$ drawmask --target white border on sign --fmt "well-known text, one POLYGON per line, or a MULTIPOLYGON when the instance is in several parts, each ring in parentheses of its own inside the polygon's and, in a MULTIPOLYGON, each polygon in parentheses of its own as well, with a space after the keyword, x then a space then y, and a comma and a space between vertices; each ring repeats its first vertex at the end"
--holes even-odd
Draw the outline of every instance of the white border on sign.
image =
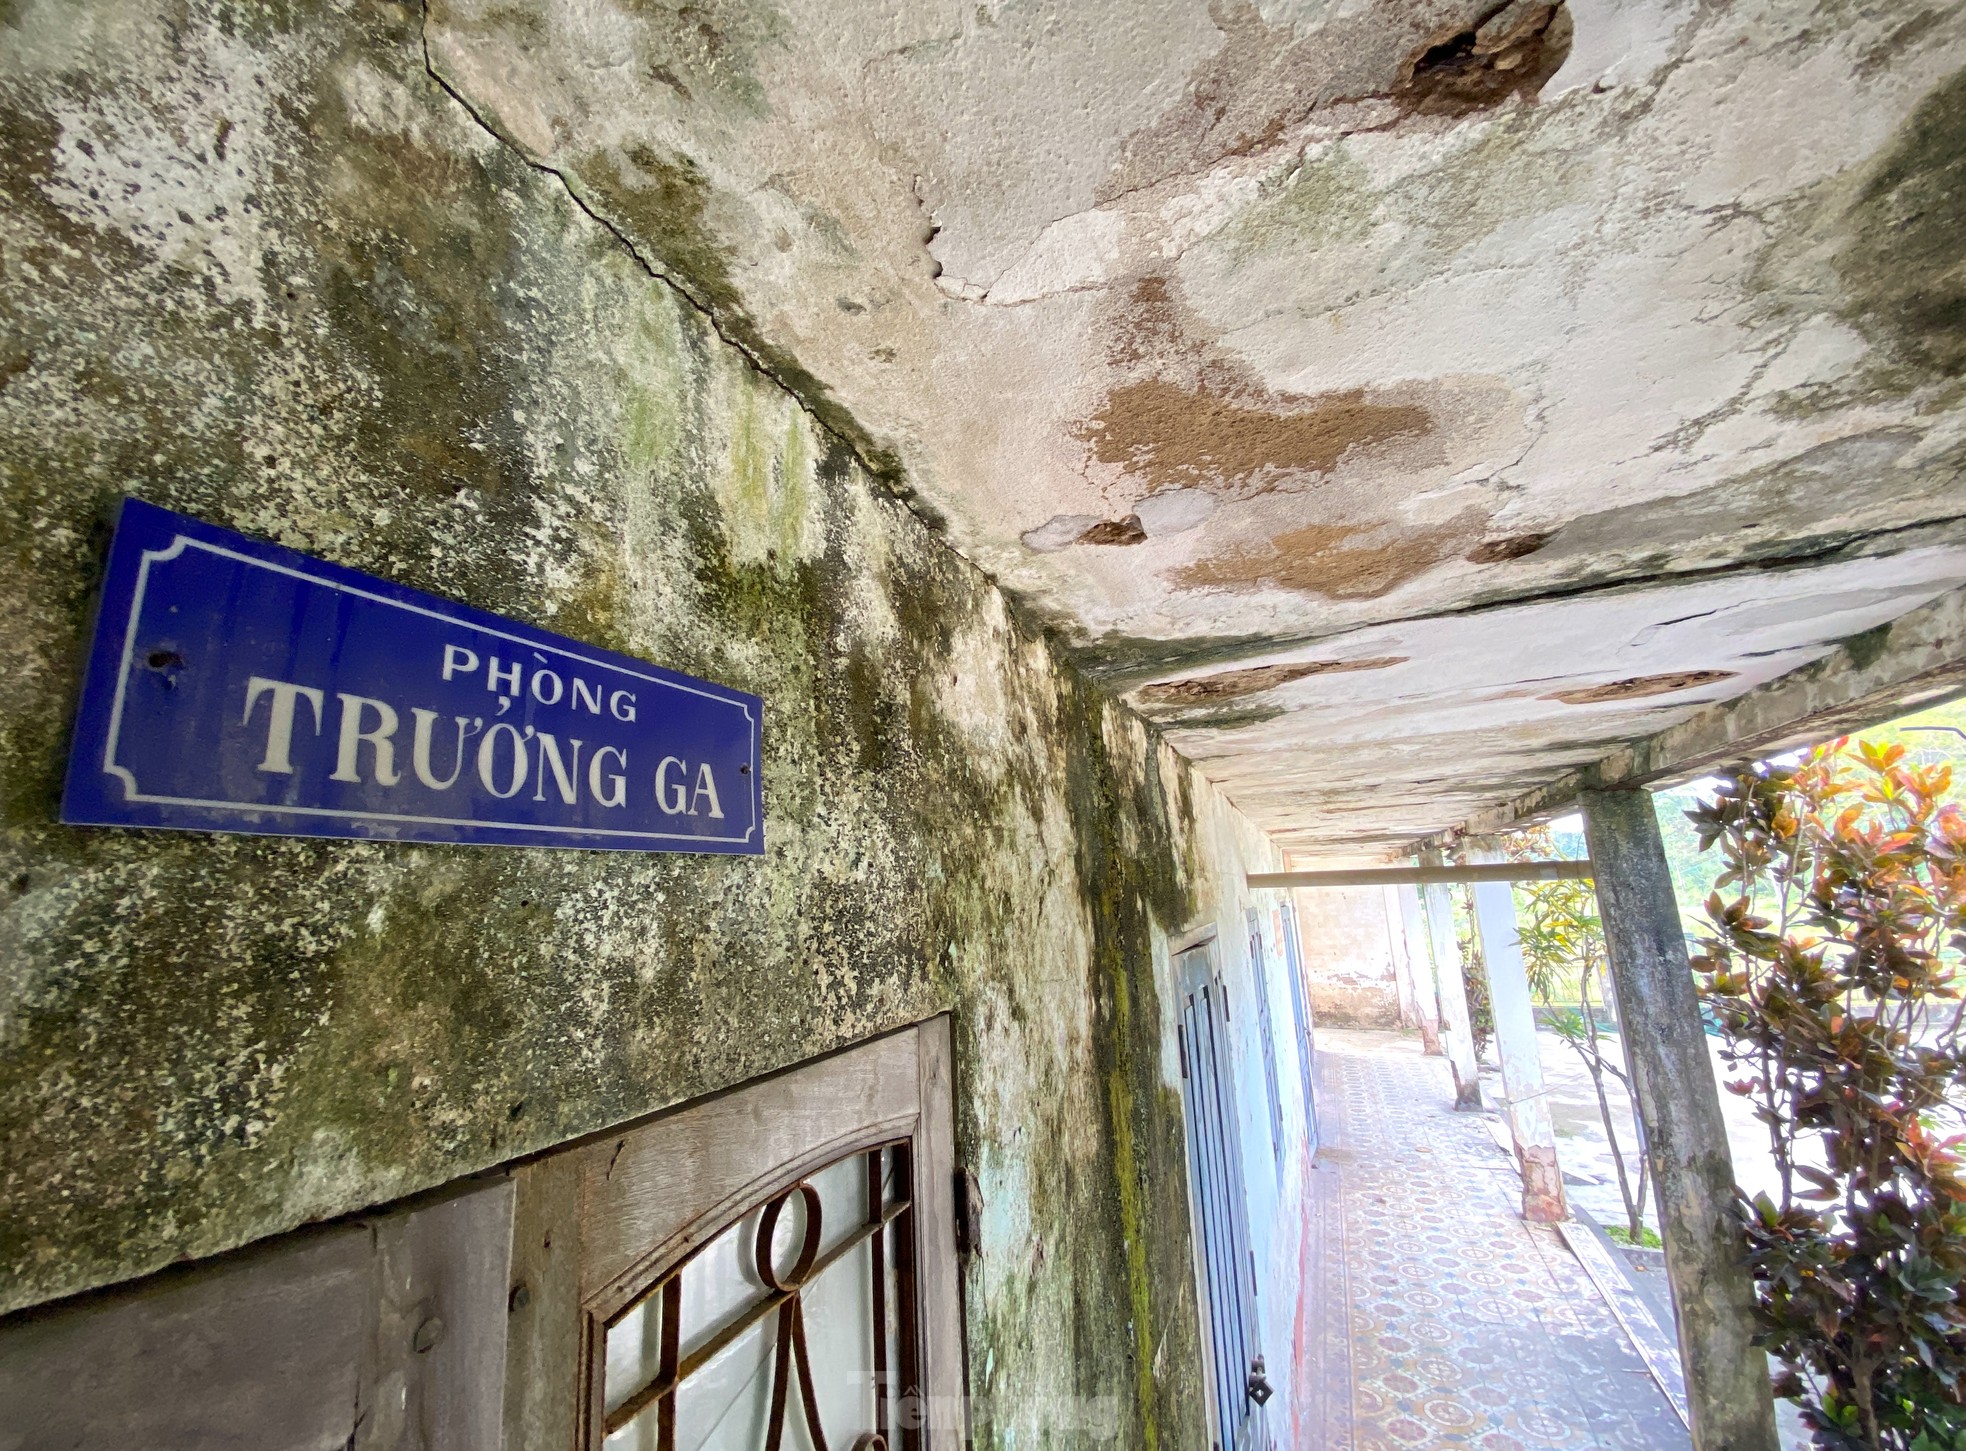
POLYGON ((612 671, 656 686, 698 696, 741 711, 752 732, 757 728, 748 703, 588 657, 575 651, 473 623, 442 612, 401 601, 285 566, 268 562, 179 534, 166 549, 142 552, 114 694, 102 769, 124 783, 126 801, 189 806, 253 813, 275 813, 343 819, 618 838, 747 844, 757 832, 755 784, 745 795, 754 804, 753 821, 742 837, 546 825, 172 797, 142 793, 132 771, 115 760, 126 690, 151 565, 178 558, 189 547, 257 568, 288 575, 306 582, 521 645, 527 649, 548 651, 593 668, 612 671))

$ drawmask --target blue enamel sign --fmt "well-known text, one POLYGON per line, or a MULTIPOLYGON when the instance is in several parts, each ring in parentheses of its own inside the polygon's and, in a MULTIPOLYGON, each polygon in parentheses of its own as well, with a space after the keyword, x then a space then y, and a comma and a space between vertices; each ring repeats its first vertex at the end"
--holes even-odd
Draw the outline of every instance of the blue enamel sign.
POLYGON ((67 823, 436 842, 761 854, 760 699, 267 544, 131 499, 122 505, 76 726, 61 817, 67 823))

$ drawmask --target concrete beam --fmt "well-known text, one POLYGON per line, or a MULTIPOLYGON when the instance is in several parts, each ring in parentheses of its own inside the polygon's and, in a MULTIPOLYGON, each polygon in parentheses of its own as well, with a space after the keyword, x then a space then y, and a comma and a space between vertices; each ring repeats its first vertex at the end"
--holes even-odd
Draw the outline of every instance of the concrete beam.
POLYGON ((1663 844, 1649 792, 1629 789, 1587 793, 1581 797, 1588 844, 1599 869, 1596 888, 1626 1048, 1657 1193, 1667 1271, 1674 1299, 1696 1451, 1775 1451, 1777 1443, 1766 1355, 1753 1345, 1754 1313, 1745 1242, 1734 1213, 1734 1176, 1715 1080, 1663 844))
POLYGON ((1386 917, 1389 950, 1394 968, 1399 1007, 1399 1025, 1404 1028, 1418 1027, 1420 1015, 1414 958, 1404 932, 1395 887, 1387 886, 1380 889, 1386 917))
POLYGON ((1406 956, 1413 985, 1417 1022, 1425 1054, 1438 1056, 1442 1053, 1439 992, 1417 887, 1411 884, 1385 888, 1390 918, 1394 921, 1406 956))
MULTIPOLYGON (((1478 1064, 1464 979, 1463 963, 1455 930, 1447 884, 1435 882, 1419 888, 1420 903, 1440 1003, 1443 1045, 1453 1076, 1456 1092, 1455 1109, 1479 1110, 1482 1106, 1478 1064)), ((1437 868, 1443 864, 1438 851, 1421 856, 1422 867, 1437 868)))
POLYGON ((1681 723, 1618 750, 1493 809, 1471 816, 1464 827, 1469 835, 1493 835, 1573 807, 1582 792, 1645 784, 1678 784, 1726 764, 1759 759, 1849 733, 1906 712, 1966 694, 1966 590, 1958 590, 1911 611, 1887 625, 1846 640, 1821 659, 1730 700, 1705 707, 1681 723))
POLYGON ((1591 862, 1562 860, 1523 862, 1502 861, 1467 864, 1295 871, 1247 874, 1247 885, 1252 889, 1266 888, 1388 886, 1586 879, 1592 876, 1591 862))
POLYGON ((1476 923, 1489 992, 1489 1003, 1506 1099, 1505 1107, 1523 1185, 1523 1218, 1539 1222, 1554 1222, 1568 1217, 1536 1035, 1534 1013, 1518 934, 1513 895, 1507 881, 1485 881, 1474 887, 1476 923))

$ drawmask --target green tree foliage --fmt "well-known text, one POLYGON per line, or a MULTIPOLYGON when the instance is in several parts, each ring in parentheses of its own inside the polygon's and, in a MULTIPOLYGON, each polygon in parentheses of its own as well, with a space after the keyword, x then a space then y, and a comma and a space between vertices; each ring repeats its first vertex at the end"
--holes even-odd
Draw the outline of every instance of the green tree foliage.
MULTIPOLYGON (((1576 978, 1601 969, 1605 960, 1593 885, 1580 879, 1549 882, 1516 882, 1512 890, 1527 982, 1533 996, 1545 1003, 1561 1003, 1576 996, 1576 978)), ((1510 861, 1548 861, 1559 857, 1552 831, 1547 825, 1533 824, 1502 838, 1503 852, 1510 861)))
MULTIPOLYGON (((1605 1085, 1608 1076, 1631 1091, 1624 1065, 1609 1053, 1598 1022, 1598 1005, 1609 1005, 1608 961, 1593 883, 1583 879, 1519 883, 1515 889, 1517 932, 1529 984, 1534 994, 1552 1003, 1567 992, 1578 1006, 1553 1013, 1547 1024, 1578 1053, 1591 1077, 1633 1243, 1643 1242, 1643 1211, 1650 1167, 1640 1153, 1635 1179, 1628 1168, 1624 1147, 1605 1085)), ((1515 834, 1504 845, 1511 860, 1551 860, 1558 855, 1549 827, 1537 825, 1515 834)))
MULTIPOLYGON (((1706 898, 1711 889, 1715 870, 1700 849, 1698 829, 1687 814, 1713 793, 1714 781, 1704 780, 1656 793, 1659 823, 1681 913, 1689 937, 1696 938, 1704 931, 1706 898)), ((1951 797, 1960 798, 1960 767, 1966 760, 1966 699, 1923 710, 1862 732, 1861 739, 1874 745, 1903 745, 1906 749, 1905 764, 1921 766, 1951 765, 1956 773, 1951 797)))
POLYGON ((1966 815, 1947 801, 1951 769, 1909 760, 1904 744, 1833 742, 1792 765, 1765 764, 1733 774, 1692 815, 1703 851, 1719 846, 1725 868, 1705 906, 1709 924, 1695 967, 1723 1035, 1730 1090, 1753 1101, 1780 1175, 1780 1201, 1763 1193, 1742 1205, 1766 1346, 1784 1365, 1777 1389, 1800 1403, 1821 1444, 1893 1451, 1966 1451, 1966 1188, 1959 1152, 1966 1056, 1955 977, 1966 934, 1966 815))

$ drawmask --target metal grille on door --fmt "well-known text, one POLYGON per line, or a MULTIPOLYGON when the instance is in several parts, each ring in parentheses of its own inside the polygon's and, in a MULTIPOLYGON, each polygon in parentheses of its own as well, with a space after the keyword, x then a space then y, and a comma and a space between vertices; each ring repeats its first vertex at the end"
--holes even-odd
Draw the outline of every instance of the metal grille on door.
POLYGON ((910 1153, 905 1143, 890 1143, 843 1157, 752 1206, 694 1252, 658 1274, 646 1291, 606 1327, 603 1390, 605 1447, 617 1451, 880 1451, 918 1445, 917 1418, 904 1393, 918 1384, 910 1153))

